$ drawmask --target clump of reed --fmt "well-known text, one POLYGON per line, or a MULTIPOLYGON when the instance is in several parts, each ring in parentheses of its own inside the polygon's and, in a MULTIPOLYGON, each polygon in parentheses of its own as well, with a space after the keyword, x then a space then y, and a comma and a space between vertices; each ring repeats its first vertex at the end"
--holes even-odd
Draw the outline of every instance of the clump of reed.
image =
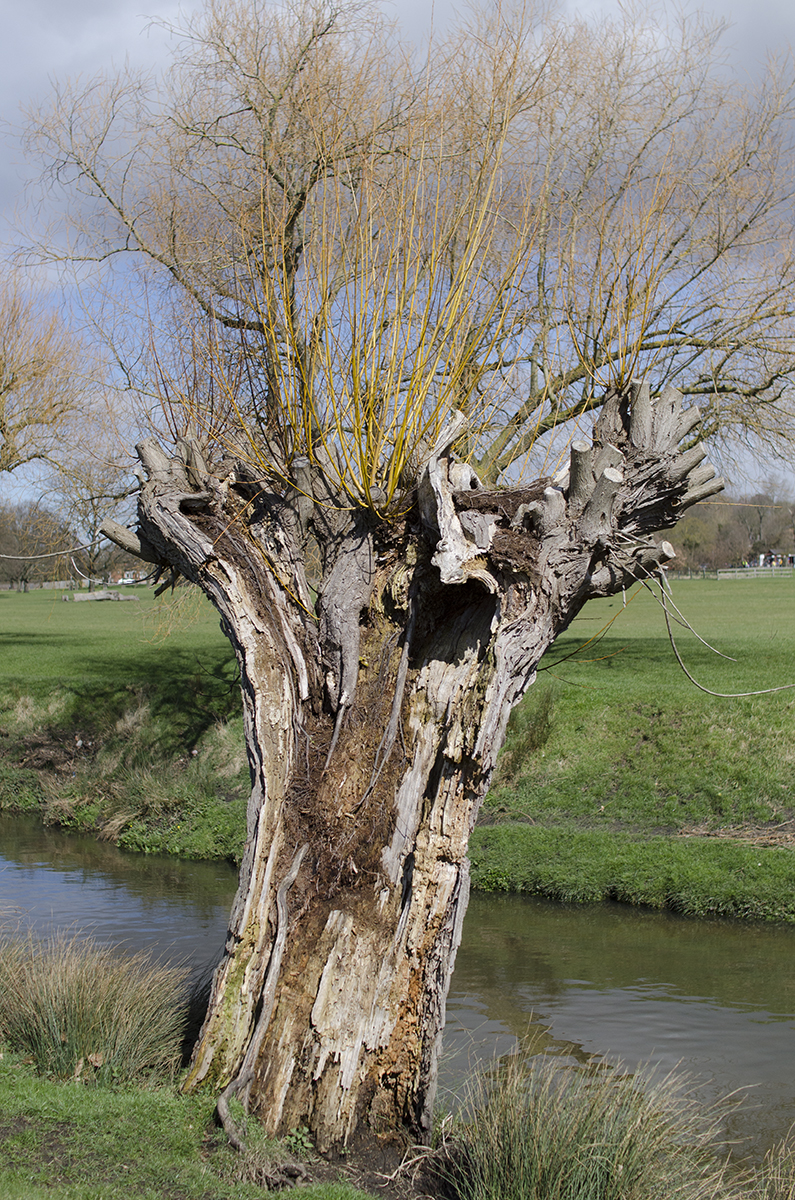
POLYGON ((31 1056, 42 1075, 102 1084, 171 1078, 179 1065, 188 1003, 188 971, 159 963, 147 952, 124 956, 92 939, 70 933, 61 933, 39 941, 33 935, 4 937, 0 943, 0 1036, 11 1048, 31 1056))
POLYGON ((795 1144, 788 1140, 771 1149, 765 1157, 761 1165, 751 1174, 751 1185, 748 1192, 749 1200, 795 1200, 795 1144))
POLYGON ((443 1195, 451 1200, 658 1200, 705 1200, 738 1194, 715 1153, 718 1112, 707 1112, 675 1076, 654 1080, 647 1070, 628 1075, 616 1069, 568 1067, 541 1055, 529 1059, 517 1054, 477 1080, 470 1088, 463 1115, 442 1137, 431 1167, 443 1195))

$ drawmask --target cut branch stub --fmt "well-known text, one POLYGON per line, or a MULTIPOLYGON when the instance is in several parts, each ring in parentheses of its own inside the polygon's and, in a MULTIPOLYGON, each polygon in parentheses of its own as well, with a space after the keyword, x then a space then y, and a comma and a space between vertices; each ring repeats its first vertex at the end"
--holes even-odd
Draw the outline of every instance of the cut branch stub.
POLYGON ((448 477, 451 489, 455 492, 481 490, 483 485, 472 467, 468 463, 458 462, 451 462, 448 468, 448 477))
POLYGON ((541 500, 522 505, 517 511, 515 521, 524 509, 525 521, 529 521, 542 538, 550 536, 559 530, 563 524, 566 514, 566 502, 561 490, 556 487, 546 487, 541 500))
POLYGON ((717 473, 712 464, 707 463, 703 466, 698 467, 690 472, 687 481, 688 487, 688 491, 692 491, 715 478, 717 473))
POLYGON ((649 386, 646 381, 633 380, 630 386, 630 422, 629 435, 631 444, 637 449, 646 450, 650 448, 653 440, 652 427, 652 407, 649 386))
POLYGON ((120 548, 144 561, 157 565, 162 565, 162 559, 146 539, 137 535, 111 518, 105 518, 100 526, 100 532, 120 548))
POLYGON ((321 643, 324 647, 324 664, 327 675, 327 691, 330 704, 335 712, 352 704, 359 672, 360 626, 361 613, 370 598, 375 571, 375 559, 371 533, 364 526, 364 516, 358 516, 359 529, 343 542, 335 562, 324 582, 319 602, 321 643))
POLYGON ((703 484, 699 487, 690 488, 674 505, 680 512, 694 505, 723 490, 725 486, 725 480, 719 476, 703 484))
POLYGON ((594 488, 593 461, 592 447, 583 441, 574 441, 571 446, 570 457, 568 500, 569 508, 572 513, 578 513, 584 508, 594 488))
POLYGON ((187 490, 188 482, 183 465, 177 460, 171 459, 163 450, 155 438, 147 438, 136 445, 136 451, 151 483, 175 483, 179 481, 187 490))
POLYGON ((207 491, 210 474, 201 444, 196 436, 189 436, 179 440, 177 447, 177 456, 182 463, 185 475, 189 483, 199 491, 207 491))
POLYGON ((653 425, 655 446, 659 453, 667 452, 676 445, 682 408, 683 395, 679 390, 668 384, 654 405, 653 425))
POLYGON ((598 419, 594 428, 594 443, 600 447, 625 441, 627 424, 628 396, 618 392, 611 388, 607 394, 598 419))
POLYGON ((679 419, 677 431, 675 437, 675 442, 678 443, 690 433, 703 420, 703 414, 698 406, 694 406, 682 412, 679 419))
POLYGON ((291 503, 298 522, 302 537, 306 537, 314 509, 314 498, 311 465, 308 457, 297 457, 293 460, 292 471, 294 483, 294 491, 291 503))
POLYGON ((595 451, 593 462, 593 471, 594 479, 598 479, 607 467, 611 467, 622 468, 624 463, 624 456, 618 447, 609 443, 595 451))
POLYGON ((586 545, 592 545, 602 538, 609 536, 612 531, 613 506, 615 498, 624 478, 623 472, 614 467, 606 467, 597 481, 593 492, 578 523, 578 534, 586 545))
POLYGON ((471 538, 478 550, 488 550, 491 544, 494 529, 497 527, 498 519, 497 515, 483 512, 471 511, 464 511, 459 514, 459 520, 466 535, 471 538))
POLYGON ((670 542, 664 540, 658 544, 636 549, 633 555, 636 565, 636 578, 645 578, 653 573, 663 563, 673 560, 676 556, 676 551, 670 542))
POLYGON ((676 484, 681 481, 703 461, 706 456, 703 446, 699 444, 682 454, 671 463, 666 473, 669 481, 676 484))

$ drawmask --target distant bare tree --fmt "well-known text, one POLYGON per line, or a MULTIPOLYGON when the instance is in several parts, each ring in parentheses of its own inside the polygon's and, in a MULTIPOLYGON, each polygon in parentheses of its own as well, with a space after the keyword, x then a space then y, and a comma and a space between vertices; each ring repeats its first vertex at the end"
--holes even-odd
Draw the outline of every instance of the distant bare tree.
POLYGON ((104 536, 100 529, 106 519, 126 520, 134 512, 131 500, 137 485, 126 456, 121 452, 113 425, 114 414, 96 406, 93 410, 82 413, 78 422, 69 422, 69 445, 63 448, 59 464, 45 477, 44 486, 47 500, 74 532, 75 544, 81 548, 71 557, 78 574, 89 581, 89 586, 107 577, 112 570, 138 564, 104 536))
POLYGON ((26 590, 30 584, 56 579, 68 579, 72 573, 67 552, 74 542, 74 533, 60 515, 34 502, 0 505, 0 580, 14 584, 21 590, 26 590))
POLYGON ((9 472, 35 460, 52 460, 58 457, 59 441, 65 421, 85 404, 89 384, 86 360, 75 337, 58 315, 24 287, 20 276, 7 271, 4 283, 0 287, 0 472, 9 472))

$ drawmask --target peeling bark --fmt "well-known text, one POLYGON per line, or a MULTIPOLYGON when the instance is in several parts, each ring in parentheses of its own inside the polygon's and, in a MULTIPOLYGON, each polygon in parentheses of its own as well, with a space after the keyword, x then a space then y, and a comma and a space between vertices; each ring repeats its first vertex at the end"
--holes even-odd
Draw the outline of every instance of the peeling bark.
POLYGON ((390 521, 363 510, 334 517, 328 500, 333 491, 319 467, 296 461, 293 483, 252 499, 243 468, 212 472, 197 445, 183 443, 172 458, 151 442, 138 449, 148 477, 140 495, 138 540, 161 566, 199 584, 216 606, 239 661, 252 784, 246 847, 226 947, 186 1085, 238 1094, 272 1134, 307 1124, 321 1152, 341 1147, 364 1131, 397 1141, 429 1137, 445 1002, 468 896, 467 842, 503 742, 510 711, 533 682, 540 658, 590 597, 612 594, 673 556, 669 542, 654 543, 652 532, 671 527, 688 504, 723 487, 699 452, 676 449, 697 421, 672 388, 654 403, 645 385, 635 384, 625 393, 608 396, 590 444, 575 442, 566 472, 519 489, 487 490, 451 450, 466 423, 459 413, 429 454, 412 503, 390 521), (324 565, 316 617, 311 608, 302 550, 309 535, 316 537, 324 565))

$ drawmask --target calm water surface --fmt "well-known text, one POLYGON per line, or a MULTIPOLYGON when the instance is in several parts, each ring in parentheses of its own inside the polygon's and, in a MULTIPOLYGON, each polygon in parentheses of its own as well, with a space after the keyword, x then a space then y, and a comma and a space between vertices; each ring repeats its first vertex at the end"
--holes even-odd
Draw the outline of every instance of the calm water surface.
MULTIPOLYGON (((525 1036, 570 1062, 655 1062, 663 1072, 678 1066, 697 1077, 706 1102, 739 1088, 749 1090, 743 1106, 727 1120, 727 1133, 755 1156, 786 1133, 795 1120, 795 928, 698 921, 614 905, 567 908, 526 898, 472 896, 448 1003, 442 1091, 455 1094, 473 1065, 512 1050, 525 1036)), ((30 925, 44 934, 67 926, 91 932, 100 939, 136 949, 146 945, 173 959, 189 960, 199 972, 210 968, 220 955, 236 881, 234 872, 224 864, 196 863, 121 853, 113 846, 51 830, 18 818, 0 818, 0 921, 4 926, 30 925)))
POLYGON ((220 958, 236 884, 236 872, 227 863, 187 862, 165 857, 123 853, 111 844, 41 826, 34 820, 0 816, 0 922, 5 927, 32 927, 43 936, 67 927, 93 934, 98 940, 135 949, 150 948, 172 961, 190 962, 198 973, 214 965, 220 958))
POLYGON ((445 1082, 449 1087, 466 1075, 467 1062, 514 1049, 519 1038, 530 1037, 549 1052, 577 1062, 620 1061, 630 1067, 653 1061, 662 1073, 677 1068, 695 1077, 706 1103, 743 1088, 745 1101, 726 1122, 727 1136, 755 1157, 787 1134, 795 1119, 795 927, 695 920, 617 905, 563 907, 527 898, 474 896, 470 904, 447 1007, 445 1082))

